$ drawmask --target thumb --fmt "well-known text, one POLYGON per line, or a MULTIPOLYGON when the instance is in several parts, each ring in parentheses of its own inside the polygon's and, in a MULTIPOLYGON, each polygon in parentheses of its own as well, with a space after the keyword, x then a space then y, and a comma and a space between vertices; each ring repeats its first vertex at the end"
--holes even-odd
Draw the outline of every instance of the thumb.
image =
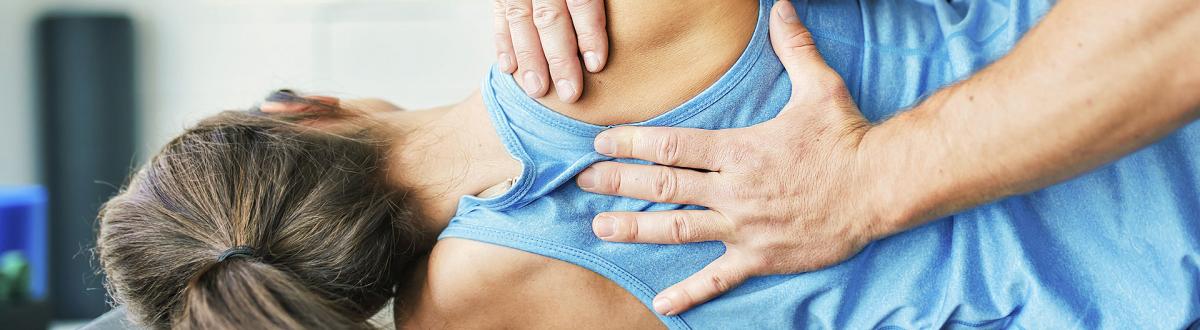
POLYGON ((772 16, 769 22, 769 33, 772 45, 777 55, 794 82, 799 78, 810 77, 821 74, 828 74, 829 67, 825 63, 818 50, 809 31, 803 26, 790 0, 777 1, 772 9, 772 16))

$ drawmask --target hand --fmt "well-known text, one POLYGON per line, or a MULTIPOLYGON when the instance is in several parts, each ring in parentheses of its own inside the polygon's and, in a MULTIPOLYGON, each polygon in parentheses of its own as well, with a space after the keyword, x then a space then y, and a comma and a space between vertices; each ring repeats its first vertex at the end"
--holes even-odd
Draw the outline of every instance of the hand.
POLYGON ((291 90, 285 89, 281 89, 270 94, 259 107, 259 111, 266 113, 300 113, 307 112, 324 111, 340 107, 340 99, 335 97, 316 95, 308 95, 302 96, 291 90))
POLYGON ((601 71, 606 63, 608 52, 605 11, 603 0, 493 0, 496 47, 500 70, 515 76, 529 96, 536 97, 545 96, 549 87, 548 82, 553 82, 560 101, 574 103, 582 93, 582 72, 579 59, 582 53, 583 62, 588 71, 593 73, 601 71))
POLYGON ((594 142, 597 152, 619 158, 636 158, 664 165, 643 165, 608 162, 597 163, 577 176, 577 184, 586 191, 660 202, 699 205, 710 209, 651 212, 605 212, 593 219, 594 234, 607 241, 675 244, 706 241, 722 241, 726 247, 725 254, 682 282, 664 290, 653 301, 655 312, 673 316, 731 289, 752 276, 803 272, 829 266, 851 257, 876 237, 874 199, 867 197, 873 184, 862 144, 871 124, 860 114, 838 74, 825 64, 807 31, 799 21, 789 0, 775 3, 770 23, 771 43, 792 79, 792 97, 778 117, 752 127, 714 131, 684 128, 619 127, 601 133, 594 142))

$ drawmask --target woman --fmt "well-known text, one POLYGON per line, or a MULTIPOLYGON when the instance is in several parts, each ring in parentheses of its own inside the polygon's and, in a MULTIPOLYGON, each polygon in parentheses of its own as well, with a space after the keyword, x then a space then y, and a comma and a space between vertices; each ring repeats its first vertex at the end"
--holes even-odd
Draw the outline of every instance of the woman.
MULTIPOLYGON (((592 195, 569 183, 576 173, 603 157, 591 151, 593 136, 608 125, 639 121, 647 125, 717 128, 747 126, 773 117, 787 99, 790 82, 766 42, 770 2, 697 2, 609 1, 612 53, 605 72, 585 79, 591 93, 572 106, 545 99, 534 103, 511 78, 493 70, 480 92, 455 105, 426 111, 400 112, 378 102, 334 104, 332 99, 307 100, 308 106, 263 105, 262 114, 228 113, 200 124, 168 145, 104 208, 98 250, 114 292, 142 323, 162 327, 228 327, 247 326, 336 328, 357 327, 395 294, 397 323, 417 327, 673 327, 864 327, 1001 326, 1021 321, 1055 325, 1073 324, 1053 316, 1078 315, 1071 305, 1055 307, 1054 302, 1087 286, 1065 280, 1073 270, 1021 265, 1005 273, 999 265, 1027 253, 1057 253, 1053 250, 1017 251, 997 246, 1018 245, 1034 236, 1006 229, 1008 222, 943 222, 880 242, 907 248, 869 249, 844 264, 820 272, 758 279, 691 312, 663 317, 650 313, 652 295, 723 253, 720 244, 708 243, 677 247, 604 243, 595 238, 587 220, 602 210, 671 210, 680 206, 592 195), (945 235, 962 235, 993 231, 996 242, 943 247, 945 235), (680 54, 698 54, 692 62, 673 61, 680 54), (620 106, 625 112, 587 110, 620 106)), ((1020 33, 995 37, 997 31, 1022 31, 1033 23, 1020 19, 1037 10, 1013 5, 1014 21, 952 35, 979 39, 975 49, 936 49, 932 52, 966 51, 977 62, 936 64, 937 55, 893 73, 875 71, 896 63, 879 57, 906 55, 850 43, 823 42, 822 50, 849 83, 867 115, 875 120, 1000 55, 1020 33), (910 80, 907 75, 927 77, 920 85, 883 85, 910 80), (866 89, 887 95, 862 95, 866 89)), ((800 9, 818 36, 835 37, 849 30, 835 23, 859 15, 845 4, 812 4, 800 9)), ((1194 239, 1189 231, 1162 239, 1194 239)), ((913 31, 905 42, 927 42, 913 31)), ((1172 319, 1187 313, 1164 309, 1172 319)), ((897 11, 929 9, 915 5, 897 11)))
MULTIPOLYGON (((627 290, 582 267, 529 253, 471 240, 446 238, 433 247, 434 239, 460 210, 459 196, 470 196, 466 204, 503 197, 513 182, 533 178, 537 165, 514 160, 506 116, 518 114, 497 104, 519 95, 526 104, 536 104, 519 92, 497 100, 498 90, 520 91, 508 77, 492 71, 484 90, 455 105, 422 111, 403 111, 379 101, 344 101, 327 98, 296 99, 280 93, 255 113, 228 112, 206 121, 172 141, 141 169, 122 193, 108 202, 102 213, 98 251, 113 293, 140 323, 157 327, 224 328, 253 324, 284 328, 336 328, 365 326, 364 320, 382 306, 385 296, 396 295, 397 324, 425 327, 466 326, 564 327, 578 324, 618 328, 662 327, 660 320, 627 290), (574 299, 546 299, 551 294, 566 294, 574 299)), ((766 16, 771 3, 714 1, 686 15, 659 17, 643 13, 671 13, 672 2, 616 1, 609 4, 614 50, 607 70, 586 80, 591 86, 607 85, 570 106, 548 102, 568 115, 604 125, 645 120, 685 102, 727 74, 732 65, 748 71, 751 56, 777 79, 782 69, 770 56, 766 38, 766 16), (630 100, 630 90, 667 84, 671 86, 630 100), (626 104, 624 113, 586 111, 607 104, 626 104), (706 54, 686 63, 668 60, 679 52, 706 54)), ((575 146, 591 143, 572 136, 575 146)), ((579 152, 563 153, 564 160, 579 152)))

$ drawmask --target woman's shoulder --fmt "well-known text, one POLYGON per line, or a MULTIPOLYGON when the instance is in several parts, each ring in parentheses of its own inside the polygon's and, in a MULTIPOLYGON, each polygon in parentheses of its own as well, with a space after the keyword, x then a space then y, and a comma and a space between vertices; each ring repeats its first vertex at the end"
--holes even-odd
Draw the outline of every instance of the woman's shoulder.
POLYGON ((656 316, 632 295, 604 277, 581 267, 558 260, 509 248, 470 240, 449 238, 439 241, 430 255, 424 277, 418 276, 417 285, 400 299, 408 303, 397 304, 397 322, 405 327, 475 327, 565 328, 587 323, 589 327, 636 328, 662 327, 656 316))

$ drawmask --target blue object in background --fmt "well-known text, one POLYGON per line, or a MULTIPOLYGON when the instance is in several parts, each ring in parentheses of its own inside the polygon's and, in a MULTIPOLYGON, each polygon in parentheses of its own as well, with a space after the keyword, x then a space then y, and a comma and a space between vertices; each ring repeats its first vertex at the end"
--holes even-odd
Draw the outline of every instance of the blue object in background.
POLYGON ((24 186, 20 187, 0 187, 0 254, 12 251, 20 251, 23 257, 30 263, 32 276, 29 289, 30 297, 36 301, 45 300, 47 291, 47 249, 46 220, 47 194, 45 188, 38 186, 24 186))

